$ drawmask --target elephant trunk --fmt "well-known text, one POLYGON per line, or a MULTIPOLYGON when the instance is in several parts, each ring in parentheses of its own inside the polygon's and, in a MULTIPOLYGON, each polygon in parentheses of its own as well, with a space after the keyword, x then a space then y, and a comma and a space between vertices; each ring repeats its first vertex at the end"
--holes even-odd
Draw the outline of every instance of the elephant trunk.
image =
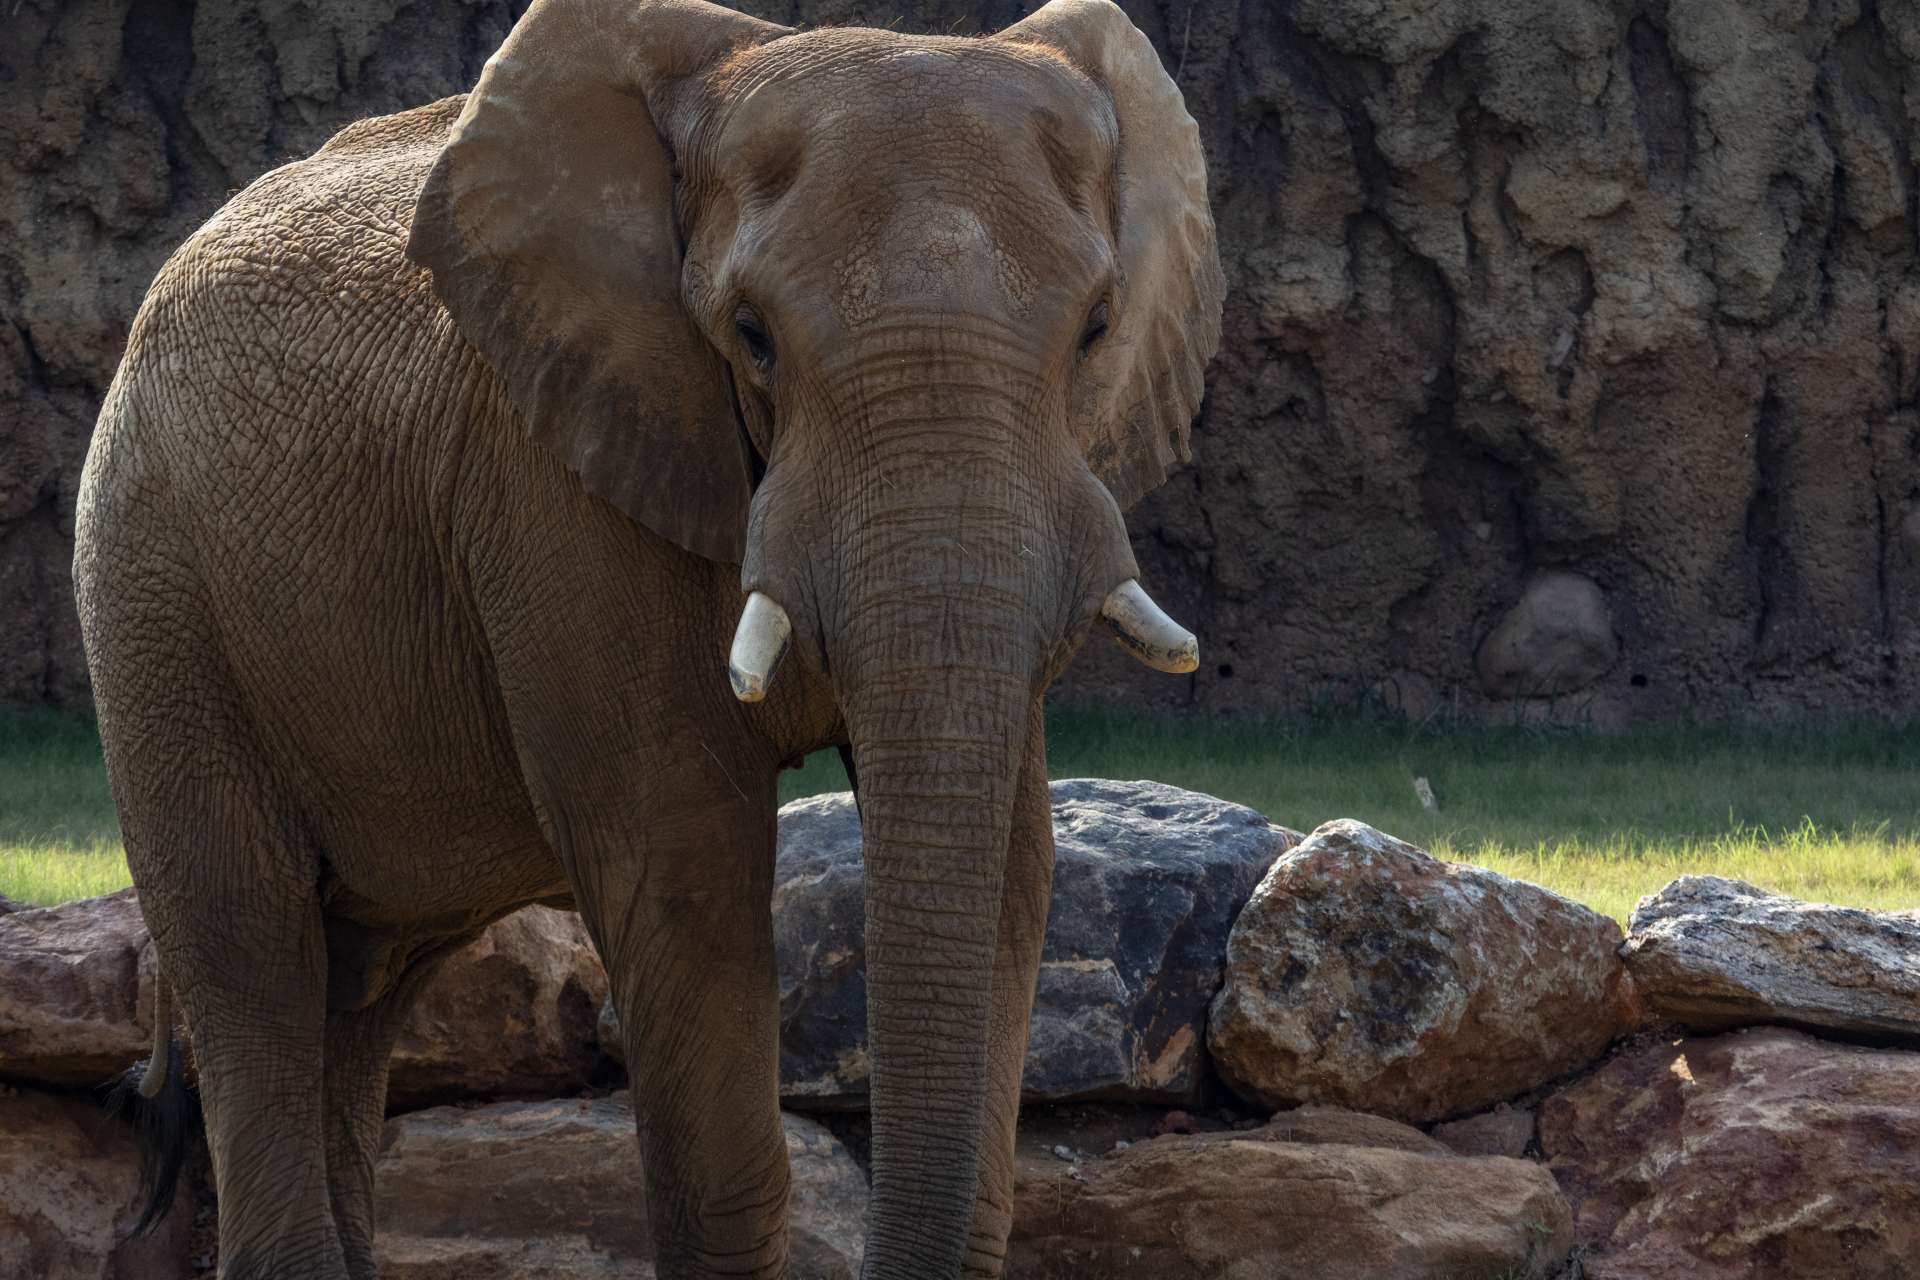
POLYGON ((1033 696, 1027 683, 1001 675, 931 666, 894 672, 890 690, 849 714, 859 775, 866 870, 866 937, 869 1033, 872 1056, 873 1200, 864 1278, 958 1276, 980 1181, 987 1107, 988 1049, 995 963, 1013 802, 1033 696))
POLYGON ((897 502, 871 501, 841 544, 840 572, 820 618, 826 660, 849 734, 859 781, 866 878, 866 940, 869 1035, 872 1058, 873 1196, 863 1280, 942 1280, 962 1274, 986 1153, 995 972, 1016 790, 1038 699, 1065 627, 1059 567, 1064 560, 1046 486, 1024 483, 1016 470, 976 456, 948 465, 971 480, 963 495, 906 491, 897 502))

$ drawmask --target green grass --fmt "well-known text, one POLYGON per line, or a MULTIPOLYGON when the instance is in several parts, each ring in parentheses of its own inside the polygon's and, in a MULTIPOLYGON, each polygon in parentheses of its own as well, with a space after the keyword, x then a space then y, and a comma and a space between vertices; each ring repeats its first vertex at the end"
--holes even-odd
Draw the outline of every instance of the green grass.
POLYGON ((93 721, 73 714, 16 711, 0 714, 0 894, 31 903, 50 903, 110 892, 129 883, 115 814, 93 721))
MULTIPOLYGON (((1076 712, 1050 719, 1050 775, 1150 778, 1242 802, 1302 832, 1334 817, 1354 817, 1448 858, 1481 864, 1544 885, 1624 920, 1638 899, 1683 873, 1723 874, 1811 900, 1889 909, 1920 907, 1920 727, 1855 726, 1780 730, 1647 730, 1611 736, 1514 728, 1417 729, 1391 720, 1209 721, 1076 712), (1415 776, 1428 778, 1439 812, 1423 811, 1412 787, 1415 776)), ((786 782, 784 797, 845 786, 837 759, 824 752, 786 782)))
MULTIPOLYGON (((1808 899, 1882 908, 1920 908, 1920 726, 1764 730, 1651 730, 1607 737, 1526 729, 1418 728, 1387 720, 1171 720, 1085 712, 1053 715, 1049 743, 1052 776, 1150 777, 1246 803, 1285 825, 1305 830, 1334 817, 1355 817, 1447 857, 1477 863, 1542 884, 1623 919, 1638 898, 1683 873, 1725 874, 1808 899), (1440 811, 1424 812, 1411 786, 1415 775, 1430 779, 1440 811)), ((128 882, 93 726, 72 714, 0 715, 0 894, 47 903, 110 890, 128 882)), ((783 800, 846 786, 836 754, 829 750, 782 778, 783 800)))

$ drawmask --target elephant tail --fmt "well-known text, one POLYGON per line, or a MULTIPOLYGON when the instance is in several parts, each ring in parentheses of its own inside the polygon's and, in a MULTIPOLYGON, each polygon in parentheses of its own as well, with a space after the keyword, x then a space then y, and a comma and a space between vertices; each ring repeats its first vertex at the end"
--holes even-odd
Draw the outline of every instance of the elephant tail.
POLYGON ((183 1045, 175 1035, 171 987, 162 974, 155 979, 154 1046, 150 1059, 133 1065, 113 1084, 105 1105, 109 1115, 126 1119, 135 1129, 139 1150, 141 1190, 145 1198, 141 1213, 130 1234, 137 1237, 152 1231, 171 1209, 182 1170, 204 1137, 204 1120, 197 1090, 187 1083, 183 1045))

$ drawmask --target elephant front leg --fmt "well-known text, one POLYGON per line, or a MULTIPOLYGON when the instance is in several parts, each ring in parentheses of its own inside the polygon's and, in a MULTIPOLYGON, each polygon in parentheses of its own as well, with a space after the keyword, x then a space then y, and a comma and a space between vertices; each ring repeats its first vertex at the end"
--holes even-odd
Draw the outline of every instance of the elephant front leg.
POLYGON ((642 1152, 646 1194, 660 1280, 723 1277, 785 1278, 789 1271, 787 1212, 789 1168, 779 1110, 777 1070, 777 989, 770 910, 773 849, 772 789, 761 830, 686 842, 649 838, 635 877, 621 874, 619 860, 604 858, 576 881, 576 894, 605 961, 620 1019, 642 1152))
POLYGON ((1031 1013, 1050 900, 1054 847, 1042 717, 1036 708, 1018 786, 1009 843, 1004 900, 999 926, 989 1044, 989 1078, 979 1191, 970 1229, 964 1274, 969 1277, 1001 1277, 1014 1210, 1015 1140, 1031 1013))

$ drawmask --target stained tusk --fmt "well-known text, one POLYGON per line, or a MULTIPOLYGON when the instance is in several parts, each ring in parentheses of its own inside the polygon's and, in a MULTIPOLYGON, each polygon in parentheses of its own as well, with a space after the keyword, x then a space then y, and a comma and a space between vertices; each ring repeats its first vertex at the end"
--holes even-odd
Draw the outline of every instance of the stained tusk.
POLYGON ((765 698, 771 675, 786 650, 792 631, 790 619, 782 606, 758 591, 751 593, 743 609, 729 653, 728 675, 734 695, 742 702, 755 703, 765 698))
POLYGON ((1110 592, 1102 607, 1101 615, 1121 645, 1149 667, 1168 673, 1193 672, 1199 664, 1196 637, 1168 617, 1132 578, 1110 592))

